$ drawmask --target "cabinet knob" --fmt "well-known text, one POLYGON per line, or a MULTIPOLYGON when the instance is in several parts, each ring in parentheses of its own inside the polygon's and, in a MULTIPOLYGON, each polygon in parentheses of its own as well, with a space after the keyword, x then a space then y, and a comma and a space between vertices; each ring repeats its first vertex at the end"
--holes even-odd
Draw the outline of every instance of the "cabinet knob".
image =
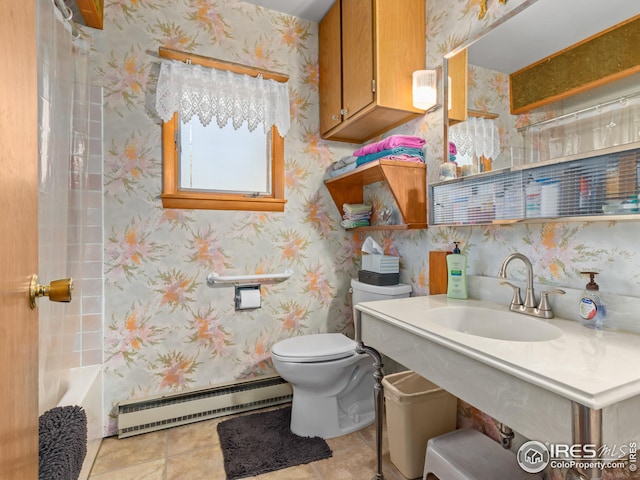
POLYGON ((342 116, 346 116, 348 114, 348 110, 346 109, 341 109, 340 113, 342 116))
POLYGON ((340 120, 340 116, 338 115, 334 115, 330 118, 335 121, 340 120))

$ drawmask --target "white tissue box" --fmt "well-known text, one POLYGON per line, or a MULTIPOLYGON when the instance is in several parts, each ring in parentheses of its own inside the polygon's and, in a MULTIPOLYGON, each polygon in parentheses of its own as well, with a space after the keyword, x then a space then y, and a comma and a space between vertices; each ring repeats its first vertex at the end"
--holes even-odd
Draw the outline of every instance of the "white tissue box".
POLYGON ((363 254, 362 259, 362 270, 383 274, 392 273, 399 273, 399 257, 395 256, 382 255, 378 254, 363 254))

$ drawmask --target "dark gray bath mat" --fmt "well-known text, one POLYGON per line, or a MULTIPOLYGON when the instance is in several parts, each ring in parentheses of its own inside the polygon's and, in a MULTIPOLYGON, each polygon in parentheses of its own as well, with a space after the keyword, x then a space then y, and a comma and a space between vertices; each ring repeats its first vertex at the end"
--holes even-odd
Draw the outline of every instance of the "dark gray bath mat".
POLYGON ((78 406, 67 406, 63 407, 56 407, 43 413, 39 418, 39 480, 76 480, 79 476, 87 450, 87 418, 85 410, 78 406))
POLYGON ((279 409, 236 417, 219 423, 217 427, 224 459, 224 464, 227 480, 234 480, 253 476, 285 468, 331 457, 332 453, 325 440, 319 437, 301 437, 294 434, 290 431, 291 406, 279 409))

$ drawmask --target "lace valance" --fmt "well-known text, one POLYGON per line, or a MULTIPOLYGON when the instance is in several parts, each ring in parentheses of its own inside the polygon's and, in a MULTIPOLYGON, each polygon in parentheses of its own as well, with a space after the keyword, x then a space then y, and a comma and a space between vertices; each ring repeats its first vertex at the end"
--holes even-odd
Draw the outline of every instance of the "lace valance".
POLYGON ((236 130, 246 121, 251 132, 262 122, 266 135, 274 124, 282 137, 288 132, 290 125, 290 111, 288 87, 287 83, 263 78, 261 74, 256 77, 172 60, 162 60, 156 96, 156 111, 163 121, 169 121, 177 111, 184 122, 188 122, 195 114, 206 127, 214 118, 220 128, 224 127, 230 118, 236 130))
POLYGON ((449 138, 455 145, 459 154, 478 157, 495 158, 500 152, 500 141, 498 127, 494 120, 475 117, 470 117, 467 121, 456 124, 449 129, 449 138))

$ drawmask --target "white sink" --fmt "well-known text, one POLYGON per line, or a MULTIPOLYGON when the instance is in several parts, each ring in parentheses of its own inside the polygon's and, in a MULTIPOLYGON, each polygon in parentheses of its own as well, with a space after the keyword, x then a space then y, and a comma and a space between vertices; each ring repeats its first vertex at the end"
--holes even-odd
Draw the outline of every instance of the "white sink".
POLYGON ((562 330, 557 327, 546 322, 529 316, 509 311, 499 311, 483 308, 463 306, 458 307, 451 306, 431 309, 428 313, 428 320, 441 326, 466 334, 499 340, 529 342, 536 342, 553 340, 559 338, 562 334, 562 330))
POLYGON ((554 443, 577 444, 573 422, 575 410, 589 409, 595 416, 586 422, 596 430, 596 422, 601 422, 603 445, 627 445, 640 438, 640 369, 634 368, 640 360, 640 335, 613 331, 600 331, 582 327, 580 323, 569 319, 557 318, 548 321, 509 311, 506 305, 474 299, 463 300, 451 299, 443 295, 428 295, 398 299, 359 303, 355 309, 362 314, 356 316, 356 339, 434 383, 455 396, 518 432, 525 438, 554 443))

